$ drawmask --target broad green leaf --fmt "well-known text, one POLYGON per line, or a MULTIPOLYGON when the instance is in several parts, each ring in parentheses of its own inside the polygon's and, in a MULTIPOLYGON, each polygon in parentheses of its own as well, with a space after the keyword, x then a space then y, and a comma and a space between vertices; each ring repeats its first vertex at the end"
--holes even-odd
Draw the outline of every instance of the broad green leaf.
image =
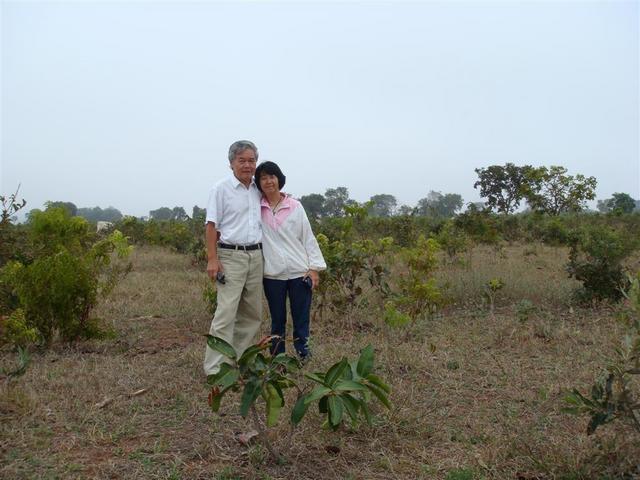
POLYGON ((267 394, 266 406, 267 418, 267 427, 274 426, 277 422, 281 410, 284 403, 281 397, 281 393, 279 393, 274 385, 268 382, 265 387, 267 394))
POLYGON ((250 362, 251 362, 256 355, 264 349, 268 348, 268 344, 264 345, 252 345, 245 350, 238 361, 238 365, 245 366, 250 362))
POLYGON ((325 378, 324 374, 318 373, 308 373, 304 376, 316 382, 324 385, 325 383, 325 378))
POLYGON ((358 418, 358 411, 360 407, 360 402, 349 394, 342 394, 341 396, 344 406, 352 421, 352 425, 356 423, 358 418))
POLYGON ((303 395, 298 398, 298 399, 292 411, 291 416, 291 421, 293 425, 297 425, 302 419, 306 413, 309 406, 309 404, 305 402, 305 396, 303 395))
POLYGON ((380 389, 376 386, 371 384, 367 384, 367 388, 374 394, 383 405, 389 409, 391 409, 391 404, 385 394, 383 390, 380 389))
POLYGON ((307 395, 305 401, 307 404, 317 400, 323 397, 328 394, 332 391, 330 388, 323 386, 318 386, 307 395))
POLYGON ((261 385, 259 379, 255 379, 248 382, 245 386, 241 399, 241 405, 240 412, 243 417, 246 417, 251 406, 255 401, 257 397, 261 394, 261 385))
POLYGON ((226 391, 227 390, 223 391, 220 391, 218 395, 217 395, 212 398, 211 407, 213 412, 218 412, 221 404, 221 401, 226 391))
POLYGON ((373 384, 387 393, 387 394, 391 392, 391 388, 379 377, 378 376, 373 374, 370 374, 366 377, 369 382, 373 384))
POLYGON ((370 344, 361 351, 357 366, 357 371, 360 376, 365 377, 371 373, 373 369, 374 357, 374 353, 373 348, 370 344))
POLYGON ((349 380, 339 379, 333 387, 335 391, 366 391, 367 387, 360 383, 349 380))
POLYGON ((215 374, 207 376, 207 383, 210 385, 218 385, 222 390, 226 390, 236 383, 239 376, 239 370, 236 368, 226 363, 222 363, 220 367, 220 371, 215 374))
POLYGON ((224 340, 218 337, 212 336, 214 335, 207 334, 207 343, 210 348, 228 357, 233 360, 236 360, 237 356, 234 347, 224 340))
POLYGON ((328 371, 325 377, 325 384, 328 386, 332 386, 341 375, 344 369, 348 367, 348 362, 344 357, 341 361, 333 365, 328 371))
POLYGON ((336 396, 328 396, 329 421, 331 426, 336 428, 341 422, 342 418, 344 409, 343 408, 343 403, 340 397, 336 396))

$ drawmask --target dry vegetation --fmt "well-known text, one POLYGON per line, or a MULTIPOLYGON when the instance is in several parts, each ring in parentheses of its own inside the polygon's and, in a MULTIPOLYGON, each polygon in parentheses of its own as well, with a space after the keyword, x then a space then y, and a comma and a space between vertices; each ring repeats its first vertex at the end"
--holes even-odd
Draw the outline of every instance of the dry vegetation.
MULTIPOLYGON (((205 343, 202 336, 211 324, 202 298, 203 274, 190 265, 189 258, 157 248, 140 248, 133 254, 134 269, 96 313, 114 330, 113 338, 67 346, 58 343, 44 353, 35 353, 24 377, 2 380, 0 392, 0 478, 345 479, 494 478, 522 479, 632 478, 639 475, 640 447, 638 436, 623 425, 609 424, 590 437, 585 434, 587 419, 560 413, 565 393, 574 386, 586 391, 623 333, 614 308, 582 310, 570 306, 570 293, 575 284, 563 273, 566 251, 531 244, 495 249, 478 247, 460 262, 446 264, 438 275, 448 286, 453 303, 439 316, 418 324, 406 342, 404 332, 389 331, 375 310, 354 312, 352 318, 326 318, 312 326, 315 357, 306 369, 326 367, 346 354, 352 356, 368 343, 375 345, 379 372, 392 386, 393 411, 378 410, 375 425, 333 433, 322 430, 316 412, 311 412, 294 435, 291 445, 282 445, 288 429, 286 414, 272 434, 276 447, 288 450, 286 464, 274 464, 259 444, 241 445, 234 437, 253 427, 237 414, 237 396, 223 404, 222 415, 211 414, 206 403, 207 388, 201 366, 205 343), (497 293, 495 315, 489 315, 482 299, 483 285, 493 277, 501 277, 507 286, 497 293), (517 303, 529 299, 536 308, 525 317, 517 314, 517 303)), ((11 351, 0 353, 3 367, 15 361, 11 351)))

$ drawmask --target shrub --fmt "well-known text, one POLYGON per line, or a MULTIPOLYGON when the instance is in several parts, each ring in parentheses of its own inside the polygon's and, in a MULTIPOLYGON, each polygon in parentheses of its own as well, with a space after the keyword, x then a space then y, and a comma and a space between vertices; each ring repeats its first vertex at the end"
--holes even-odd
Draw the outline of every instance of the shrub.
MULTIPOLYGON (((94 243, 94 235, 89 233, 88 223, 80 217, 71 217, 63 208, 52 208, 43 212, 37 211, 30 216, 28 233, 34 255, 32 263, 12 261, 0 270, 0 305, 7 310, 15 328, 24 328, 25 332, 37 332, 38 341, 49 343, 57 331, 65 341, 98 336, 102 333, 96 320, 90 316, 99 296, 108 294, 114 287, 118 279, 127 273, 131 267, 124 260, 130 252, 127 240, 118 230, 105 239, 94 243), (113 262, 113 254, 118 258, 113 262)), ((20 343, 23 336, 17 334, 4 340, 20 343)))
POLYGON ((566 267, 570 277, 574 277, 583 284, 582 288, 575 293, 577 299, 582 302, 609 300, 616 301, 622 297, 622 290, 625 285, 625 276, 622 262, 634 250, 636 241, 606 226, 594 225, 572 232, 570 240, 570 250, 569 261, 566 267))

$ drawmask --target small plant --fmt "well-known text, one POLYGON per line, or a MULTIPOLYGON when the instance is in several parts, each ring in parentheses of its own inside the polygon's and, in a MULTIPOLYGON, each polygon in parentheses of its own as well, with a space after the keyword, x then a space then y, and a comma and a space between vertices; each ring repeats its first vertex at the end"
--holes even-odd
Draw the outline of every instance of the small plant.
POLYGON ((465 232, 460 227, 459 229, 451 219, 445 222, 435 238, 441 248, 445 251, 452 262, 456 260, 459 254, 464 253, 469 248, 470 242, 465 232))
POLYGON ((490 312, 491 316, 494 316, 495 299, 498 291, 502 290, 505 285, 504 281, 500 278, 493 278, 485 284, 484 294, 489 304, 490 312))
POLYGON ((616 420, 626 421, 631 424, 636 431, 640 434, 640 394, 637 390, 638 382, 633 380, 640 377, 640 273, 630 280, 630 287, 624 294, 628 298, 636 319, 631 333, 625 336, 620 347, 616 348, 613 360, 606 370, 593 385, 589 396, 584 395, 575 388, 564 400, 571 405, 563 409, 567 413, 587 415, 591 417, 587 429, 588 434, 594 433, 598 427, 616 420))
POLYGON ((212 316, 214 315, 217 307, 217 291, 210 280, 207 278, 203 291, 203 300, 205 301, 207 312, 212 316))
POLYGON ((515 311, 516 317, 522 324, 528 321, 531 315, 537 311, 537 307, 530 300, 524 299, 520 301, 515 305, 515 311))
POLYGON ((273 447, 260 420, 256 403, 260 399, 264 402, 265 422, 266 429, 276 425, 285 404, 285 391, 292 388, 298 391, 298 398, 290 414, 291 431, 302 420, 311 404, 317 402, 320 413, 326 416, 324 426, 335 431, 348 419, 354 424, 362 417, 371 424, 371 415, 368 405, 371 395, 375 396, 386 408, 392 407, 387 396, 391 389, 373 372, 374 364, 373 349, 370 345, 363 349, 356 361, 350 362, 345 358, 333 365, 327 371, 304 374, 316 386, 311 390, 301 387, 290 375, 301 367, 298 360, 285 354, 279 354, 273 357, 267 354, 270 343, 275 337, 270 336, 251 346, 239 357, 229 343, 218 337, 206 335, 209 347, 225 355, 232 363, 223 363, 218 373, 209 376, 207 382, 212 386, 209 396, 209 404, 215 413, 219 410, 222 399, 228 391, 242 391, 240 403, 240 414, 245 418, 250 412, 262 443, 274 459, 280 460, 280 455, 273 447))

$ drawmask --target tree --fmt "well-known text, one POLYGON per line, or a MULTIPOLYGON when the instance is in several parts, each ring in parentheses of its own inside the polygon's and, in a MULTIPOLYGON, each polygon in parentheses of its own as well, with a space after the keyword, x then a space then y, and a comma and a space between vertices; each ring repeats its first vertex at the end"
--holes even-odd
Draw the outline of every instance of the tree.
POLYGON ((78 208, 77 215, 82 217, 89 221, 94 223, 99 221, 103 221, 114 222, 119 221, 123 216, 121 212, 117 209, 110 206, 103 210, 103 209, 97 206, 92 208, 78 208))
POLYGON ((78 208, 75 204, 71 202, 53 201, 46 201, 45 204, 46 209, 55 208, 62 208, 66 210, 72 217, 77 215, 78 208))
POLYGON ((184 208, 182 207, 177 206, 172 209, 172 215, 171 220, 181 221, 185 221, 189 218, 184 208))
POLYGON ((633 212, 636 208, 636 201, 631 196, 626 193, 614 193, 611 198, 603 200, 598 200, 597 207, 600 212, 605 213, 611 212, 619 214, 625 214, 633 212))
POLYGON ((173 215, 173 210, 167 207, 161 207, 161 208, 154 210, 153 210, 149 212, 149 216, 151 219, 158 220, 170 220, 173 215))
POLYGON ((397 210, 396 215, 403 216, 409 216, 414 214, 415 210, 415 208, 408 205, 401 205, 397 210))
POLYGON ((308 216, 317 220, 322 217, 326 215, 325 206, 325 197, 320 194, 315 193, 300 197, 300 201, 304 208, 308 216))
POLYGON ((484 168, 474 169, 480 179, 474 184, 474 188, 480 187, 480 193, 481 197, 486 198, 486 206, 491 209, 499 212, 505 214, 511 213, 517 209, 521 201, 525 196, 530 188, 530 183, 532 179, 531 172, 535 169, 529 165, 520 167, 507 162, 504 166, 494 165, 484 168))
POLYGON ((372 203, 369 213, 371 216, 384 217, 389 217, 393 215, 395 211, 397 205, 397 201, 394 195, 386 194, 378 194, 369 198, 372 203))
POLYGON ((355 204, 355 201, 349 198, 348 189, 345 187, 336 187, 335 189, 331 188, 327 189, 324 196, 325 200, 324 206, 326 215, 332 217, 341 217, 345 215, 344 207, 355 204))
POLYGON ((566 212, 577 212, 583 210, 587 200, 595 199, 595 190, 597 182, 594 176, 586 177, 580 173, 575 176, 566 175, 567 169, 561 166, 551 166, 534 169, 528 172, 529 184, 526 194, 526 199, 533 211, 555 215, 566 212))
POLYGON ((463 198, 458 194, 443 194, 440 192, 430 191, 426 198, 420 199, 417 206, 416 211, 418 215, 440 218, 451 218, 463 207, 463 198))
POLYGON ((205 223, 204 222, 206 218, 206 210, 205 208, 201 208, 196 205, 195 205, 192 210, 192 219, 201 223, 205 223))

